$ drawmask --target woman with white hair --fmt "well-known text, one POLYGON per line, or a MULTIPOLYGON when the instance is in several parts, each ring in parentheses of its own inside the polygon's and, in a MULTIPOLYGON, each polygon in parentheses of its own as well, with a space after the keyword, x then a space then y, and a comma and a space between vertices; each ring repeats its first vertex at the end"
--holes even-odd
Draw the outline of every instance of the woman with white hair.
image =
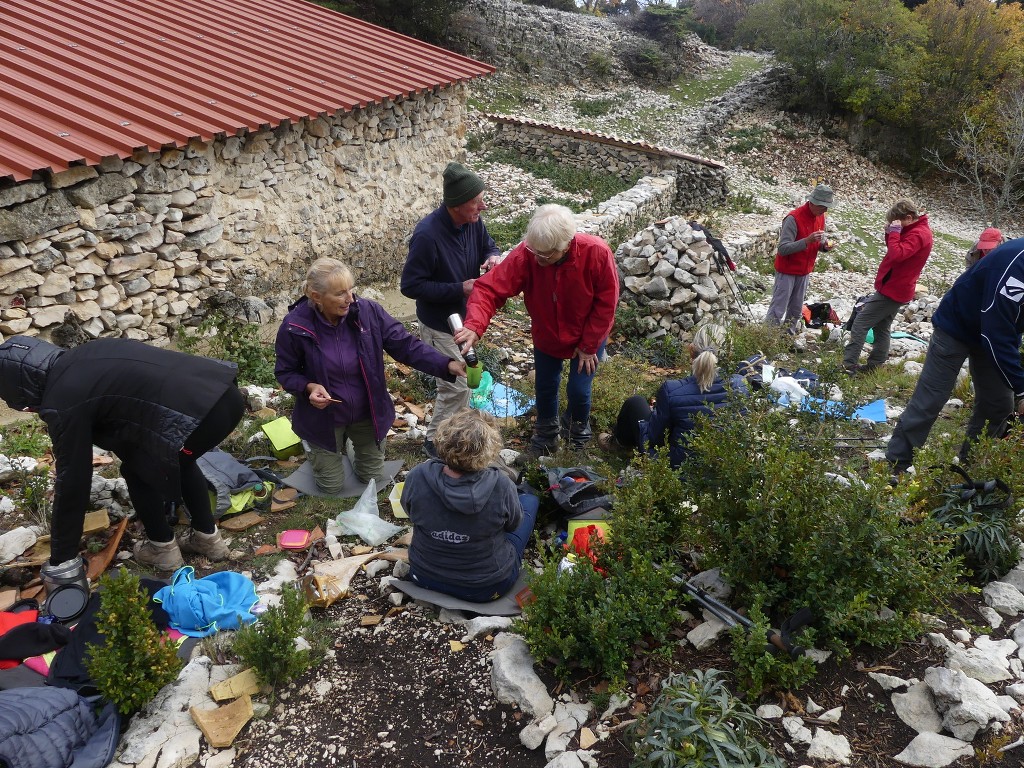
POLYGON ((550 204, 539 207, 528 224, 525 240, 513 249, 504 261, 476 281, 468 302, 464 327, 454 337, 465 351, 484 334, 493 315, 512 297, 522 293, 530 317, 534 351, 536 403, 537 417, 528 453, 536 457, 556 451, 561 433, 575 449, 582 447, 591 439, 590 417, 592 380, 612 326, 619 294, 619 280, 612 251, 606 242, 597 236, 577 233, 574 213, 564 206, 550 204), (559 391, 564 360, 570 360, 566 410, 559 414, 559 391))
POLYGON ((690 376, 683 379, 669 379, 662 384, 656 395, 653 410, 642 396, 636 395, 627 399, 620 410, 614 434, 615 441, 622 446, 651 452, 668 442, 671 467, 678 468, 687 456, 686 441, 695 424, 695 418, 700 414, 713 415, 715 410, 726 405, 730 392, 747 393, 746 383, 742 376, 733 375, 727 384, 718 373, 718 358, 726 337, 725 329, 721 325, 709 324, 699 328, 689 346, 692 359, 690 376))

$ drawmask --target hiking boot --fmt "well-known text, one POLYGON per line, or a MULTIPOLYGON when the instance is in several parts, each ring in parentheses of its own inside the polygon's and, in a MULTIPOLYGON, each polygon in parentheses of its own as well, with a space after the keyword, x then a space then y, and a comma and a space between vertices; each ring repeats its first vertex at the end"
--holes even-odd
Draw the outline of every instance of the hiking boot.
POLYGON ((134 557, 138 563, 150 566, 157 570, 164 571, 172 571, 184 566, 180 548, 177 541, 173 539, 169 542, 161 543, 148 540, 136 542, 134 549, 134 557))
POLYGON ((424 440, 422 448, 423 453, 430 459, 437 459, 438 455, 434 443, 431 439, 428 438, 424 440))
POLYGON ((230 559, 230 550, 221 538, 219 531, 209 534, 190 528, 178 537, 178 545, 182 553, 199 554, 212 561, 223 561, 230 559))
POLYGON ((562 413, 559 419, 559 434, 562 440, 568 443, 574 449, 581 449, 592 439, 592 433, 588 417, 587 421, 572 421, 568 411, 562 413))
POLYGON ((535 459, 545 455, 552 455, 557 451, 559 443, 559 421, 557 417, 548 419, 539 419, 535 422, 533 435, 526 452, 535 459))
POLYGON ((864 371, 864 367, 858 364, 852 365, 844 365, 844 371, 848 376, 853 377, 858 375, 864 371))
POLYGON ((603 432, 598 435, 597 440, 597 444, 599 448, 607 452, 618 451, 619 445, 612 434, 603 432))

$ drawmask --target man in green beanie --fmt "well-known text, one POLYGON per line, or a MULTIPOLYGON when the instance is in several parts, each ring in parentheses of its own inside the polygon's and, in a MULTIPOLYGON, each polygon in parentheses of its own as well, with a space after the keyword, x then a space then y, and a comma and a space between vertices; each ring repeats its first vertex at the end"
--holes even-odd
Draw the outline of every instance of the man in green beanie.
MULTIPOLYGON (((459 360, 461 355, 448 326, 447 319, 452 313, 465 317, 466 301, 478 276, 499 262, 500 252, 479 215, 486 209, 483 180, 463 165, 450 161, 443 171, 443 203, 417 224, 410 240, 408 257, 402 273, 400 287, 402 294, 415 300, 421 339, 442 353, 459 360)), ((464 376, 452 383, 437 379, 437 396, 424 443, 424 453, 434 458, 433 437, 437 427, 445 418, 469 406, 470 393, 464 376)))

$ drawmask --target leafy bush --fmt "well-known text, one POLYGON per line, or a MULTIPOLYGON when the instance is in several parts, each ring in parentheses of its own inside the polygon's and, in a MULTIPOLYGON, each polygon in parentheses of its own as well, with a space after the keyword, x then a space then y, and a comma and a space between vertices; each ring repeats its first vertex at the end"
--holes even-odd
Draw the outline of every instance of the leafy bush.
POLYGON ((620 52, 620 57, 625 68, 634 78, 655 82, 661 82, 670 81, 674 76, 675 72, 668 57, 660 46, 652 42, 645 42, 636 47, 632 47, 620 52))
POLYGON ((683 533, 690 518, 696 511, 696 506, 691 503, 677 472, 671 467, 667 449, 661 449, 654 457, 643 455, 635 457, 627 476, 628 480, 616 491, 610 526, 615 533, 608 545, 617 556, 628 555, 628 548, 643 542, 644 550, 653 561, 659 563, 678 562, 682 547, 689 542, 683 541, 683 533))
POLYGON ((181 351, 233 362, 239 367, 239 382, 270 386, 277 384, 274 376, 275 352, 260 337, 260 326, 229 316, 219 309, 214 309, 193 330, 187 331, 176 340, 181 351))
POLYGON ((306 624, 306 603, 301 593, 293 587, 285 586, 279 605, 269 607, 256 623, 243 626, 236 634, 233 646, 234 651, 244 664, 253 668, 261 682, 276 687, 306 670, 310 664, 309 651, 297 649, 295 642, 306 624))
POLYGON ((734 192, 729 195, 728 204, 731 209, 738 212, 748 214, 767 214, 771 212, 767 207, 759 203, 755 195, 749 192, 734 192))
POLYGON ((723 414, 699 423, 690 441, 691 457, 682 470, 698 509, 685 533, 693 544, 702 546, 707 567, 720 566, 741 600, 762 599, 766 614, 789 614, 804 606, 811 608, 824 640, 840 651, 855 643, 885 644, 910 637, 919 629, 918 611, 933 611, 961 591, 961 563, 950 555, 949 533, 927 515, 917 520, 904 517, 904 500, 892 493, 882 472, 844 483, 833 474, 838 469, 823 446, 828 445, 828 422, 807 414, 776 411, 770 403, 752 399, 742 419, 723 414), (806 431, 819 428, 818 440, 808 440, 806 431))
POLYGON ((668 573, 654 568, 649 559, 634 551, 627 560, 600 555, 597 564, 608 575, 602 576, 586 558, 579 558, 570 570, 559 570, 563 552, 555 552, 546 559, 542 571, 528 575, 528 584, 536 600, 524 607, 523 617, 517 621, 517 631, 522 634, 535 658, 554 660, 556 675, 565 680, 578 668, 600 676, 616 685, 622 683, 636 642, 649 637, 659 644, 666 636, 675 613, 672 609, 675 592, 668 573))
POLYGON ((780 327, 762 323, 758 323, 746 326, 734 324, 727 328, 727 344, 723 354, 719 356, 720 368, 725 371, 734 372, 740 362, 758 353, 763 354, 770 360, 775 360, 783 353, 788 351, 792 343, 792 338, 780 327))
MULTIPOLYGON (((650 397, 657 385, 646 365, 621 355, 616 355, 600 365, 599 374, 593 379, 591 415, 592 426, 595 431, 611 431, 614 426, 621 406, 628 397, 638 394, 650 397)), ((563 374, 562 403, 566 403, 564 386, 567 381, 567 374, 563 374)))
MULTIPOLYGON (((769 623, 761 610, 759 601, 755 601, 748 612, 754 626, 748 631, 738 626, 731 628, 732 647, 731 655, 736 666, 735 673, 743 692, 750 697, 757 697, 769 690, 799 688, 813 678, 817 671, 814 660, 803 654, 794 659, 780 653, 766 651, 765 639, 770 628, 769 623)), ((801 636, 801 643, 807 647, 813 647, 814 630, 806 630, 801 636)))
POLYGON ((96 614, 97 629, 104 636, 104 643, 86 645, 85 665, 99 692, 116 707, 122 715, 128 715, 141 709, 157 695, 161 688, 175 680, 182 665, 176 654, 177 648, 155 627, 149 608, 150 597, 140 586, 139 577, 119 568, 114 574, 104 574, 100 580, 100 607, 96 614))
POLYGON ((28 522, 41 528, 46 531, 50 530, 52 515, 53 490, 49 467, 42 466, 30 471, 19 461, 15 458, 11 463, 15 478, 19 484, 24 504, 24 511, 28 522))
POLYGON ((613 63, 609 56, 599 51, 592 51, 588 57, 587 68, 593 77, 600 79, 605 79, 611 74, 613 63))
POLYGON ((708 768, 782 768, 785 764, 758 741, 756 735, 760 728, 760 721, 748 706, 731 694, 717 669, 696 670, 687 674, 670 675, 662 684, 662 690, 648 714, 641 718, 633 732, 636 739, 634 767, 651 766, 670 768, 689 766, 708 768))
POLYGON ((738 153, 746 153, 756 149, 763 149, 769 133, 768 129, 761 126, 752 126, 728 131, 727 135, 728 139, 727 150, 738 153))

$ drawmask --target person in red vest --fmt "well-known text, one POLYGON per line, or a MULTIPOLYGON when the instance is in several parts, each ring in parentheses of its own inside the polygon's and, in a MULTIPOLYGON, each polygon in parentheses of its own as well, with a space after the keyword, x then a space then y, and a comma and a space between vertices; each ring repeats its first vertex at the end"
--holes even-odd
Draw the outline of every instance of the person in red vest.
POLYGON ((806 203, 790 212, 784 219, 774 264, 776 272, 771 302, 765 318, 767 322, 779 325, 786 324, 790 332, 794 332, 801 317, 809 274, 813 271, 818 252, 828 250, 825 231, 825 213, 833 205, 834 193, 829 185, 819 184, 815 188, 806 203))
POLYGON ((901 199, 894 204, 887 215, 888 224, 885 229, 886 253, 878 269, 874 283, 875 293, 870 296, 853 321, 849 339, 844 349, 843 362, 845 371, 850 375, 868 372, 884 364, 888 357, 891 337, 890 328, 900 308, 914 298, 917 280, 931 253, 934 238, 926 214, 919 212, 917 205, 911 200, 901 199), (869 329, 873 332, 872 348, 865 365, 859 365, 859 358, 869 329))

